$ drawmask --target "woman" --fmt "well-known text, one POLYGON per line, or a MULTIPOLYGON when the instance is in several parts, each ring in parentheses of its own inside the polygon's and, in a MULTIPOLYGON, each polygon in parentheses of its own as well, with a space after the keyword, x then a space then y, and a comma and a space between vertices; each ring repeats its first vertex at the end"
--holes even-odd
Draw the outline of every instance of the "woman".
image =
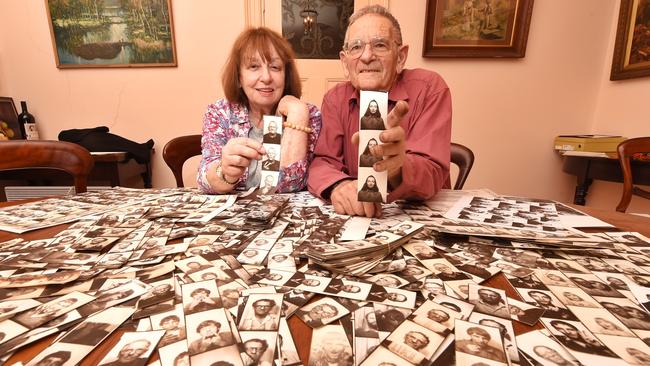
POLYGON ((369 175, 366 180, 361 190, 358 194, 358 200, 361 202, 383 202, 382 196, 376 184, 376 180, 374 176, 369 175))
POLYGON ((371 100, 365 113, 360 122, 360 129, 365 130, 386 130, 384 122, 379 111, 378 103, 375 100, 371 100))
POLYGON ((306 186, 307 168, 313 157, 313 151, 321 126, 321 113, 315 106, 300 101, 301 91, 300 80, 294 60, 294 54, 288 42, 275 32, 266 27, 247 29, 235 41, 223 73, 222 80, 225 97, 208 106, 203 122, 202 158, 197 179, 200 189, 207 193, 226 193, 238 188, 259 187, 261 178, 261 159, 267 153, 262 145, 263 133, 263 116, 277 114, 286 116, 281 149, 280 171, 277 188, 278 192, 298 191, 306 186))
POLYGON ((359 167, 373 167, 374 163, 378 162, 378 161, 382 160, 382 156, 374 156, 371 151, 374 147, 378 145, 376 138, 371 138, 368 142, 363 152, 359 158, 359 167))

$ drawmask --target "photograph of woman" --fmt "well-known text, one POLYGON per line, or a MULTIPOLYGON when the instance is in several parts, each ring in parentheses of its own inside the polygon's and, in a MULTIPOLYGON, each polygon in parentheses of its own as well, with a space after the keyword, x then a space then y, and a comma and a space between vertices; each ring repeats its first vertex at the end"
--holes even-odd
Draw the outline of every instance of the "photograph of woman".
POLYGON ((385 130, 386 128, 383 119, 379 110, 379 106, 376 100, 371 100, 369 103, 365 113, 361 118, 360 123, 360 129, 365 130, 385 130))
POLYGON ((382 160, 382 156, 374 156, 371 151, 373 147, 378 145, 378 141, 374 138, 371 138, 368 142, 363 152, 359 157, 359 167, 373 167, 374 164, 379 161, 382 160))
POLYGON ((366 179, 364 184, 358 194, 358 200, 362 202, 383 202, 382 196, 376 182, 376 178, 372 175, 369 175, 366 179))

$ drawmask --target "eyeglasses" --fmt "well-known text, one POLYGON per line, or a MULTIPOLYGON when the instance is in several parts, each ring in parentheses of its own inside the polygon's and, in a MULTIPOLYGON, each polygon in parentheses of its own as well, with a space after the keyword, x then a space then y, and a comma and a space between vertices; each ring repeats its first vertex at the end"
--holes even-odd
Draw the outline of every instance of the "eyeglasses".
POLYGON ((368 42, 359 39, 353 40, 349 42, 344 45, 343 49, 349 57, 356 59, 360 57, 363 53, 367 45, 369 44, 372 52, 378 56, 383 56, 391 51, 391 42, 393 42, 399 46, 400 44, 394 40, 390 40, 381 37, 377 37, 372 39, 368 42))

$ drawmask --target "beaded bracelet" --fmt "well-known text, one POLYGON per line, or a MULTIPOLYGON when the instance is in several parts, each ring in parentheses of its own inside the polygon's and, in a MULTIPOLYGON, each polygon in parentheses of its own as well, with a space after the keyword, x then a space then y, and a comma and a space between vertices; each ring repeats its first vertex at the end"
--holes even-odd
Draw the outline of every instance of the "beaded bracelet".
POLYGON ((302 131, 309 134, 310 132, 311 134, 312 130, 310 127, 296 125, 292 123, 284 121, 283 124, 284 129, 285 128, 289 128, 297 130, 302 131))

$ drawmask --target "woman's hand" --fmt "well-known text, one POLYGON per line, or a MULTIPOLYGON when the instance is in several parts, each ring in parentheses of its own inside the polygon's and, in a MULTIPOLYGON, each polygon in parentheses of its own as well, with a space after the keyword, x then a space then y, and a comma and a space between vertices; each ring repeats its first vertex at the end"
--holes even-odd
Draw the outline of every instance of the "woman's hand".
POLYGON ((283 116, 285 116, 287 121, 296 125, 306 127, 309 125, 309 110, 306 104, 299 99, 295 97, 290 95, 285 95, 280 101, 277 108, 277 113, 283 116))
MULTIPOLYGON (((283 128, 282 131, 283 138, 282 143, 280 163, 281 167, 286 167, 305 158, 307 154, 308 134, 302 131, 291 128, 283 128)), ((279 103, 277 109, 277 113, 286 117, 287 122, 297 126, 305 127, 309 127, 309 108, 304 102, 293 96, 287 95, 282 98, 279 103)))
POLYGON ((221 165, 223 174, 225 179, 230 182, 236 181, 238 179, 243 175, 246 169, 250 164, 251 160, 260 160, 266 152, 262 144, 259 142, 249 138, 231 138, 222 149, 221 165))

